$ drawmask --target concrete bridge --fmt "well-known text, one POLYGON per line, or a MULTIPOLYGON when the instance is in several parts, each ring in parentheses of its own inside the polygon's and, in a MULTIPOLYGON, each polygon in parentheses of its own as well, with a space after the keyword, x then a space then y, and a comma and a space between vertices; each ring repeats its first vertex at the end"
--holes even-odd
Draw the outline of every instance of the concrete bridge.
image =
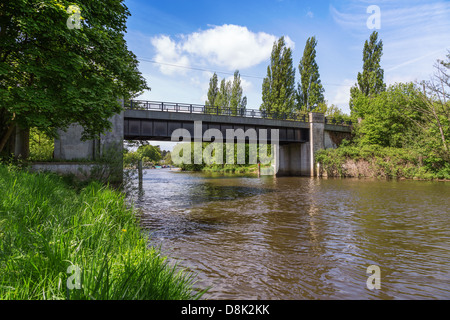
MULTIPOLYGON (((257 110, 232 110, 228 108, 223 108, 189 104, 145 101, 130 101, 124 105, 124 111, 111 119, 113 129, 105 134, 101 135, 99 139, 84 142, 80 140, 83 129, 78 125, 73 125, 65 132, 61 130, 59 139, 55 140, 54 158, 61 160, 88 159, 94 160, 103 155, 106 149, 111 148, 121 151, 123 147, 123 140, 144 140, 171 141, 173 132, 181 128, 186 129, 194 138, 194 121, 202 121, 202 134, 209 129, 219 129, 225 138, 227 129, 242 129, 246 131, 254 128, 258 133, 260 129, 279 129, 279 154, 278 175, 314 176, 316 173, 314 155, 318 150, 326 148, 334 148, 339 145, 343 138, 349 137, 351 130, 351 123, 337 123, 319 113, 310 113, 306 116, 267 113, 257 110)), ((269 134, 268 141, 272 140, 269 134)))

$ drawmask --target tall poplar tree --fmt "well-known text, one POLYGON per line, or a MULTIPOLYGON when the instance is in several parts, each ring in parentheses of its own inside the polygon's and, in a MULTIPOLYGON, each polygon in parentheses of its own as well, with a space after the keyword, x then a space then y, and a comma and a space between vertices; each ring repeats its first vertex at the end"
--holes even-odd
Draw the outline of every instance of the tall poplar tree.
POLYGON ((225 77, 221 82, 220 87, 218 94, 216 98, 215 105, 224 109, 228 108, 229 106, 230 99, 231 93, 231 83, 230 81, 226 81, 225 77))
POLYGON ((285 39, 282 37, 274 43, 271 58, 271 62, 267 69, 267 77, 263 79, 262 92, 262 104, 259 110, 271 113, 290 113, 294 111, 295 107, 295 98, 296 94, 295 85, 295 68, 293 67, 292 50, 286 47, 285 39))
POLYGON ((357 84, 351 88, 350 95, 350 108, 353 112, 355 99, 361 94, 367 97, 372 97, 377 95, 386 90, 386 85, 384 82, 384 70, 381 68, 380 63, 383 52, 383 46, 382 39, 378 40, 378 32, 374 31, 371 35, 369 41, 365 41, 363 53, 363 73, 358 73, 357 80, 357 84))
POLYGON ((215 72, 214 74, 210 80, 209 87, 207 95, 207 100, 205 103, 207 110, 211 111, 216 108, 217 97, 219 93, 218 80, 217 74, 215 72))
POLYGON ((241 82, 240 75, 238 70, 236 70, 234 74, 230 99, 230 108, 233 115, 237 115, 238 109, 242 108, 243 96, 243 90, 241 82))
POLYGON ((298 92, 297 96, 298 108, 308 111, 312 111, 319 103, 324 103, 324 89, 321 83, 319 71, 319 68, 316 61, 316 49, 317 41, 315 37, 312 37, 307 40, 302 58, 299 64, 299 71, 301 79, 298 85, 298 92))

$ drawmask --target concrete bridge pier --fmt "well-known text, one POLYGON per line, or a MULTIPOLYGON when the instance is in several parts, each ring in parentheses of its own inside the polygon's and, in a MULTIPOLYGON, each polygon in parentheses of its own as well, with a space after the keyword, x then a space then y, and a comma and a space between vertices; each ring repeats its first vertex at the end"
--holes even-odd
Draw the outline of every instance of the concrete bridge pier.
POLYGON ((317 151, 325 147, 325 118, 323 113, 309 113, 309 120, 310 124, 309 133, 309 142, 303 143, 293 143, 280 145, 278 159, 279 160, 277 176, 309 176, 313 177, 317 175, 317 170, 315 164, 315 155, 317 151))

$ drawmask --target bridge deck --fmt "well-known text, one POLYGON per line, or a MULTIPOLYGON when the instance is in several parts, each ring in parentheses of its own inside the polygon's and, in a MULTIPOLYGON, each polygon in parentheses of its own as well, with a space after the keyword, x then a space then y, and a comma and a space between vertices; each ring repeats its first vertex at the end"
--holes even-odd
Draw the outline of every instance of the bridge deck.
MULTIPOLYGON (((176 129, 183 128, 188 130, 193 138, 194 134, 194 121, 202 121, 203 133, 209 129, 219 129, 225 138, 227 129, 244 129, 242 130, 254 129, 258 132, 262 129, 267 129, 270 137, 270 129, 278 129, 280 143, 301 143, 309 141, 309 131, 310 125, 305 116, 278 114, 271 114, 257 110, 231 110, 231 108, 221 108, 198 105, 147 101, 131 101, 125 105, 124 122, 124 139, 135 140, 171 140, 172 134, 176 129)), ((346 132, 350 131, 349 124, 341 125, 328 124, 329 130, 346 132)), ((325 122, 332 122, 330 118, 325 122)))

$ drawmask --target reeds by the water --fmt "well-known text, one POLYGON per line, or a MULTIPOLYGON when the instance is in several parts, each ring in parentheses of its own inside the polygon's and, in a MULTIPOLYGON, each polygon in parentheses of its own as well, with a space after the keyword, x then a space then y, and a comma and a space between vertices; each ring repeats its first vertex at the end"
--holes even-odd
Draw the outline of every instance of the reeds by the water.
POLYGON ((105 187, 98 183, 91 183, 79 193, 73 190, 58 177, 50 174, 33 174, 0 166, 0 299, 23 299, 27 300, 46 299, 155 300, 166 299, 171 300, 200 298, 203 292, 194 288, 195 278, 192 274, 183 271, 167 262, 167 258, 161 255, 158 249, 149 246, 148 239, 142 234, 134 211, 127 207, 124 197, 121 193, 105 187))

